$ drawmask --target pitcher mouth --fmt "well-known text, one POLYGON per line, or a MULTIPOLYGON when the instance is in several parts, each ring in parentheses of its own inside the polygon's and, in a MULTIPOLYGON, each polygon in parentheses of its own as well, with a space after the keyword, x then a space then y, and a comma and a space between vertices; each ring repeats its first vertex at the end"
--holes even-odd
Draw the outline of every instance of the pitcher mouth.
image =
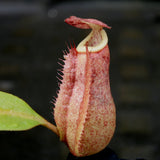
POLYGON ((100 28, 98 29, 93 29, 90 33, 85 39, 80 42, 76 49, 77 49, 77 52, 86 52, 86 46, 88 47, 88 51, 91 52, 97 52, 101 50, 106 46, 108 42, 108 38, 106 33, 104 29, 100 28))

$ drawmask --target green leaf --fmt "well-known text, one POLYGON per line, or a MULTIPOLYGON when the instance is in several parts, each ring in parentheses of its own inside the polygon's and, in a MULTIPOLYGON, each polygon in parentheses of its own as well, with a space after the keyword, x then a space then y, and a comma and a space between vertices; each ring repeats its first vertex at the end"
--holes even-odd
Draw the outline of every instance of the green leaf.
POLYGON ((11 94, 0 91, 0 130, 6 131, 7 129, 8 131, 25 130, 30 129, 36 126, 41 125, 45 125, 49 123, 42 117, 35 112, 26 102, 19 98, 11 94))

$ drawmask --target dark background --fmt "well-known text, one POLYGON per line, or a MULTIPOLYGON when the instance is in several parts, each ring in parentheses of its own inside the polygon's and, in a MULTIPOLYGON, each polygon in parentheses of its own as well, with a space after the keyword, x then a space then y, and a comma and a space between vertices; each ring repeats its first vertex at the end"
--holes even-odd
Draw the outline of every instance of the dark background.
MULTIPOLYGON (((87 30, 79 30, 64 23, 64 19, 72 15, 89 18, 96 18, 112 26, 112 30, 106 30, 109 38, 109 44, 111 55, 110 75, 111 87, 117 110, 117 125, 115 134, 109 146, 122 158, 134 159, 141 158, 156 160, 160 159, 160 123, 159 119, 160 107, 160 96, 159 92, 160 88, 160 3, 153 1, 87 1, 73 1, 25 0, 16 0, 12 1, 8 0, 0 0, 0 90, 14 94, 20 97, 32 106, 32 108, 52 123, 54 123, 52 112, 53 105, 50 103, 53 96, 55 96, 58 89, 57 69, 61 67, 57 63, 63 55, 62 51, 67 48, 66 43, 74 40, 76 45, 90 32, 87 30)), ((68 153, 68 150, 63 143, 59 142, 59 138, 53 133, 47 129, 40 126, 28 131, 16 132, 0 132, 0 159, 11 160, 54 160, 65 160, 68 153)))

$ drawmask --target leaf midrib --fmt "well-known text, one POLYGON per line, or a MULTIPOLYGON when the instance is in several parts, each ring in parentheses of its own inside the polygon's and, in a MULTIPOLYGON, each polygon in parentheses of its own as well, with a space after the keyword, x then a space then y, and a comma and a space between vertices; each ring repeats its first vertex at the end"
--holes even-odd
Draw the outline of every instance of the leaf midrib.
POLYGON ((22 118, 31 120, 39 122, 40 124, 44 124, 45 123, 43 118, 39 116, 40 117, 38 117, 34 115, 34 116, 24 113, 20 112, 16 112, 12 110, 6 110, 0 109, 0 115, 8 115, 9 116, 22 118))

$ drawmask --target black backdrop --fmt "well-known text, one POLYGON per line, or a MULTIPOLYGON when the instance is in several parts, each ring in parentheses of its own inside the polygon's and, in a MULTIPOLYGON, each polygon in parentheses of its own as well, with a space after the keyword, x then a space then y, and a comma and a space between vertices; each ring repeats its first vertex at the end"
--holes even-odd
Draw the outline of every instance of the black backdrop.
MULTIPOLYGON (((53 1, 18 1, 10 2, 9 0, 0 2, 0 64, 0 90, 12 93, 20 97, 30 104, 32 108, 51 122, 54 123, 53 114, 53 106, 50 102, 58 89, 57 77, 57 69, 61 67, 57 63, 63 56, 62 51, 66 49, 66 42, 74 40, 76 45, 87 35, 89 31, 81 30, 71 27, 64 23, 64 19, 71 15, 89 18, 96 18, 112 26, 112 30, 107 30, 111 55, 110 75, 111 87, 117 110, 117 127, 114 137, 109 145, 120 157, 134 159, 134 158, 159 159, 160 133, 159 111, 160 99, 159 93, 160 85, 159 62, 160 58, 159 49, 160 51, 160 16, 159 3, 136 1, 124 2, 96 1, 81 2, 53 1)), ((42 127, 38 127, 25 132, 0 132, 0 158, 7 160, 14 159, 18 160, 39 159, 37 160, 66 159, 68 150, 51 131, 42 127)))

